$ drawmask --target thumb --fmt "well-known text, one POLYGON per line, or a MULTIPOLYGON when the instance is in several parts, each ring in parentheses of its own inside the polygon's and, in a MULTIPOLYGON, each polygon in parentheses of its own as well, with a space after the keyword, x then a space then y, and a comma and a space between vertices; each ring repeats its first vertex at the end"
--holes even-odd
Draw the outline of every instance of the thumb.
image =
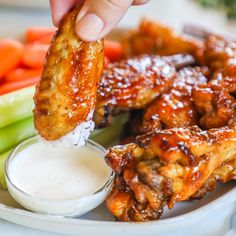
POLYGON ((76 31, 78 35, 82 40, 89 41, 94 41, 104 36, 111 31, 120 20, 125 13, 129 7, 133 2, 133 0, 86 0, 80 12, 77 17, 76 22, 76 31))

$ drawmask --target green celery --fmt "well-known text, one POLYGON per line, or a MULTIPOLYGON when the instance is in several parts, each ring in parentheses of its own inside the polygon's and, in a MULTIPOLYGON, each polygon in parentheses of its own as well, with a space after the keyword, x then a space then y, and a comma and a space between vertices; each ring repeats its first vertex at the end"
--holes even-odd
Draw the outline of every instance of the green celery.
POLYGON ((0 129, 0 153, 2 153, 15 146, 19 143, 26 139, 35 135, 35 132, 33 122, 33 117, 30 117, 12 124, 7 126, 0 129))
POLYGON ((33 115, 32 113, 33 105, 33 97, 35 89, 34 87, 29 87, 4 95, 0 96, 0 128, 4 127, 11 124, 23 119, 24 119, 33 115))
MULTIPOLYGON (((33 117, 30 117, 7 126, 0 129, 0 153, 2 153, 11 148, 15 146, 19 143, 26 139, 35 135, 35 132, 33 122, 33 117)), ((127 120, 127 115, 122 115, 113 119, 111 126, 103 129, 99 129, 94 131, 91 135, 90 138, 104 146, 112 145, 113 144, 118 141, 123 131, 123 128, 124 124, 127 120)))
POLYGON ((0 184, 2 188, 6 190, 7 188, 5 178, 4 171, 5 167, 5 163, 6 161, 13 149, 11 149, 7 151, 2 154, 0 154, 0 184))

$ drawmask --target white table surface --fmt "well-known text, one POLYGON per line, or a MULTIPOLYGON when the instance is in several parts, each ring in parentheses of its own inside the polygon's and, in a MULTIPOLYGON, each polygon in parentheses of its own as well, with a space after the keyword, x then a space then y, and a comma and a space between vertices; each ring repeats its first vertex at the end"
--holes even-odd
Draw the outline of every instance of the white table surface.
MULTIPOLYGON (((236 24, 227 20, 223 12, 221 13, 214 10, 203 9, 190 0, 153 0, 145 6, 139 7, 132 7, 127 14, 119 24, 120 27, 131 27, 137 25, 140 19, 144 16, 164 22, 178 29, 186 22, 191 23, 195 23, 206 26, 215 31, 222 31, 236 33, 236 24)), ((0 5, 0 37, 18 37, 28 26, 48 26, 52 25, 49 9, 46 7, 40 9, 36 8, 12 8, 0 5)), ((58 234, 40 231, 20 226, 1 220, 0 221, 0 236, 59 236, 63 234, 58 234)), ((14 0, 4 0, 4 2, 14 2, 14 0)), ((213 226, 209 218, 209 227, 213 226)), ((45 4, 41 3, 40 5, 47 5, 47 2, 44 0, 45 4)), ((206 236, 203 232, 202 236, 206 236)), ((18 0, 19 3, 22 0, 18 0)))

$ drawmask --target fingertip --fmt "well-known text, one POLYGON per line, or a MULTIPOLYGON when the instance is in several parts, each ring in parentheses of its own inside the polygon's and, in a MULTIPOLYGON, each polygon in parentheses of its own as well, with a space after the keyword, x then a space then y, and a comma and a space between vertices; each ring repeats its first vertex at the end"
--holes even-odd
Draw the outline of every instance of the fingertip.
POLYGON ((132 4, 132 0, 98 0, 100 1, 94 0, 86 0, 80 12, 77 17, 76 32, 81 39, 85 41, 94 41, 99 39, 103 37, 109 33, 115 26, 120 20, 127 10, 130 5, 132 4))
POLYGON ((73 7, 74 7, 77 1, 78 0, 50 0, 50 5, 52 16, 52 20, 54 25, 57 27, 59 24, 64 15, 73 7))
POLYGON ((88 42, 99 40, 97 39, 101 38, 101 32, 102 32, 104 27, 104 23, 102 19, 93 13, 87 13, 81 18, 78 19, 80 20, 75 22, 77 22, 75 28, 76 32, 80 39, 84 40, 85 41, 90 41, 88 42))
POLYGON ((149 2, 151 0, 134 0, 132 5, 143 5, 149 2))
POLYGON ((59 26, 59 19, 57 19, 52 13, 52 21, 54 26, 57 27, 59 26))

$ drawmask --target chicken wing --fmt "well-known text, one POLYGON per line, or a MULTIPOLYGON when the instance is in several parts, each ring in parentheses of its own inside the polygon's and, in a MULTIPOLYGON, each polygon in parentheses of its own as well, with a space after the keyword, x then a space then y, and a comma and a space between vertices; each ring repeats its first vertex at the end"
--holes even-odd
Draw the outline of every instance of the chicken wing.
POLYGON ((176 68, 178 68, 194 63, 194 59, 188 55, 177 55, 169 57, 164 57, 145 55, 128 59, 127 59, 111 64, 104 70, 102 78, 98 88, 96 109, 94 119, 98 126, 105 126, 109 124, 111 115, 120 111, 125 111, 133 109, 139 109, 143 108, 153 100, 167 90, 171 85, 176 75, 176 68))
POLYGON ((228 124, 229 125, 234 122, 236 115, 236 99, 232 96, 226 91, 222 90, 216 90, 211 88, 211 86, 207 86, 202 88, 197 88, 193 90, 193 99, 196 106, 197 110, 200 115, 199 123, 201 127, 205 129, 221 127, 228 124))
POLYGON ((213 172, 213 173, 207 180, 204 184, 195 194, 191 196, 191 199, 200 199, 204 197, 209 191, 214 191, 217 186, 217 183, 222 182, 220 183, 224 183, 232 179, 236 179, 236 158, 230 161, 226 162, 225 162, 213 172))
POLYGON ((236 92, 236 43, 217 36, 210 36, 206 43, 206 55, 207 61, 212 72, 212 78, 207 85, 201 86, 193 90, 193 99, 198 111, 200 115, 200 125, 205 129, 213 128, 235 123, 236 111, 236 98, 235 100, 236 92))
POLYGON ((204 76, 208 75, 208 69, 205 67, 185 67, 178 72, 173 84, 169 90, 161 96, 154 100, 144 111, 142 124, 139 129, 140 133, 145 133, 152 130, 157 129, 163 128, 186 127, 198 124, 197 114, 195 106, 193 102, 192 95, 192 91, 193 87, 197 87, 199 85, 207 84, 207 78, 204 76))
POLYGON ((204 63, 204 43, 203 41, 192 38, 185 35, 181 35, 176 32, 172 29, 160 23, 158 23, 148 19, 143 19, 140 24, 138 30, 132 30, 126 37, 123 42, 126 56, 135 56, 146 53, 149 54, 155 54, 163 56, 169 55, 186 53, 194 56, 199 63, 202 64, 204 63))
POLYGON ((225 76, 230 75, 236 76, 236 42, 229 40, 226 39, 220 36, 213 35, 208 37, 205 44, 205 56, 207 65, 210 67, 213 72, 213 73, 217 72, 223 72, 224 77, 225 76))
POLYGON ((109 210, 118 220, 127 221, 144 221, 157 219, 162 215, 163 207, 167 204, 170 209, 177 202, 187 200, 193 197, 200 197, 200 189, 203 196, 206 191, 214 190, 214 184, 210 185, 210 181, 227 181, 236 177, 235 165, 236 153, 236 131, 227 127, 205 131, 200 130, 196 125, 190 128, 176 128, 153 132, 140 136, 136 140, 137 144, 132 143, 124 146, 117 146, 109 149, 106 159, 107 163, 116 173, 116 180, 112 191, 106 201, 107 206, 109 210))
POLYGON ((96 94, 97 88, 101 75, 103 67, 103 40, 92 42, 85 42, 79 39, 75 32, 75 20, 80 8, 76 8, 67 14, 62 21, 47 53, 44 69, 41 80, 37 86, 34 98, 35 103, 34 116, 35 127, 39 134, 45 139, 50 141, 59 140, 69 145, 83 145, 94 125, 92 119, 96 101, 96 94))

